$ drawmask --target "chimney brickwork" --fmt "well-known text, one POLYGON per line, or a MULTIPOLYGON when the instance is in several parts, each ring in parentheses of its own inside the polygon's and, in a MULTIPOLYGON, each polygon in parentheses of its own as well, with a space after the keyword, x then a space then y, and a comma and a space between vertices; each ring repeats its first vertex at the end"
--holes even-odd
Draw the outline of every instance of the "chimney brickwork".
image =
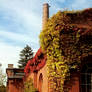
POLYGON ((42 29, 44 29, 44 27, 49 17, 49 5, 50 4, 47 3, 43 4, 43 16, 42 20, 43 18, 42 23, 42 29))

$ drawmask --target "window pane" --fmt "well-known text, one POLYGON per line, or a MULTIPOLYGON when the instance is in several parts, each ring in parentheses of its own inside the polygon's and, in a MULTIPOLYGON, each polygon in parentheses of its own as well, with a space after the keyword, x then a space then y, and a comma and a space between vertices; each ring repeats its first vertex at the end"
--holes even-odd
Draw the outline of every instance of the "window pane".
POLYGON ((92 92, 92 69, 88 67, 88 68, 85 72, 85 69, 81 74, 81 92, 92 92))
POLYGON ((91 74, 89 73, 87 73, 87 84, 90 85, 91 85, 91 74))
POLYGON ((85 85, 81 85, 81 92, 86 92, 86 88, 85 85))
POLYGON ((86 77, 85 73, 82 73, 81 76, 81 83, 82 85, 87 83, 84 82, 86 82, 86 78, 84 77, 86 77))

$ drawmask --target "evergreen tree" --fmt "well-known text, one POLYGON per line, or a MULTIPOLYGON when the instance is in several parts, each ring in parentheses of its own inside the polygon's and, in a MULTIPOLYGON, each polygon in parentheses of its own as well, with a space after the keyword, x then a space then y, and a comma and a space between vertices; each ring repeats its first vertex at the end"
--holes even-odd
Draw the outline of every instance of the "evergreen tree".
POLYGON ((20 60, 17 62, 19 63, 18 67, 20 68, 24 68, 26 65, 28 61, 29 60, 33 58, 33 52, 30 46, 26 45, 26 47, 24 47, 24 48, 20 53, 20 60))

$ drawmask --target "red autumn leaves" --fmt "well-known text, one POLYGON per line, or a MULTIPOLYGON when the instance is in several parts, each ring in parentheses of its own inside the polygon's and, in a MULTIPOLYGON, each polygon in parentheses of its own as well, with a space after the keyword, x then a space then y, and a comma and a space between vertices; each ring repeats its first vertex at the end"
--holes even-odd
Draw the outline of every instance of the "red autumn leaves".
POLYGON ((27 76, 30 72, 34 72, 39 70, 45 65, 46 61, 46 57, 42 52, 41 48, 40 47, 33 59, 29 60, 26 66, 25 67, 24 71, 26 74, 27 76))

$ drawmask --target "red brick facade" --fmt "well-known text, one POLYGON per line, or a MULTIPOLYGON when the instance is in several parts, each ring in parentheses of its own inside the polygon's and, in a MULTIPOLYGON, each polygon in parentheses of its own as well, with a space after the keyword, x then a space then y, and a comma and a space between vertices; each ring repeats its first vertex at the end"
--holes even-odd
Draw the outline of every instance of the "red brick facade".
POLYGON ((24 92, 23 88, 24 88, 23 78, 24 74, 24 69, 12 68, 14 67, 9 67, 6 69, 7 77, 7 92, 24 92))
POLYGON ((30 73, 27 79, 33 78, 31 79, 33 79, 34 86, 40 91, 38 92, 49 92, 48 89, 48 80, 47 73, 47 69, 46 64, 44 67, 37 72, 30 73))
MULTIPOLYGON (((88 65, 89 68, 89 70, 92 65, 92 56, 90 56, 86 58, 85 57, 80 66, 81 67, 81 71, 80 69, 80 71, 72 70, 71 72, 70 81, 67 83, 65 83, 65 87, 68 88, 69 88, 69 92, 83 92, 85 91, 81 91, 84 89, 81 87, 82 82, 81 84, 81 72, 83 71, 82 69, 84 69, 87 67, 84 68, 85 65, 88 65)), ((47 73, 47 66, 46 64, 38 71, 30 72, 28 76, 26 78, 27 80, 31 78, 32 80, 33 78, 33 81, 34 87, 38 89, 39 91, 40 92, 52 92, 49 88, 49 83, 47 73)), ((24 92, 23 87, 24 89, 23 84, 23 78, 19 76, 14 76, 15 73, 17 73, 17 71, 23 72, 22 71, 21 69, 11 68, 7 68, 8 81, 7 84, 7 92, 24 92)), ((92 91, 87 91, 90 92, 92 91)), ((85 92, 87 92, 86 90, 85 92)))
MULTIPOLYGON (((32 78, 33 80, 34 85, 39 91, 40 92, 52 92, 49 88, 49 83, 47 75, 47 66, 45 65, 44 67, 39 70, 39 71, 35 73, 35 72, 30 73, 28 77, 26 78, 28 79, 32 78)), ((67 83, 65 83, 65 88, 68 88, 69 90, 69 92, 84 92, 82 88, 81 89, 81 84, 82 84, 81 80, 82 74, 81 76, 82 73, 80 69, 80 71, 72 70, 71 72, 70 81, 67 83)), ((85 64, 85 59, 81 62, 84 62, 80 65, 81 69, 82 69, 84 65, 86 65, 90 64, 92 67, 92 56, 88 56, 90 57, 86 57, 86 62, 85 64)), ((84 91, 87 92, 92 92, 90 91, 84 91)), ((89 81, 91 81, 90 79, 89 81)))

